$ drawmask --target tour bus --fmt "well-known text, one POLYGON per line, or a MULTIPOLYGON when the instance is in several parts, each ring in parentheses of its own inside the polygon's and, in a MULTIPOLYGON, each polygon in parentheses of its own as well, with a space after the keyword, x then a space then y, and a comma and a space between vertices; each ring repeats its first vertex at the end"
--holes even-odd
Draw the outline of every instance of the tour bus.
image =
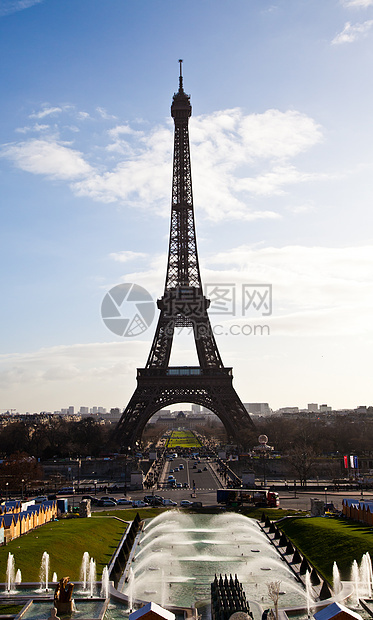
POLYGON ((223 504, 234 506, 239 506, 245 503, 264 507, 277 507, 280 505, 278 493, 267 489, 217 489, 217 502, 223 504))

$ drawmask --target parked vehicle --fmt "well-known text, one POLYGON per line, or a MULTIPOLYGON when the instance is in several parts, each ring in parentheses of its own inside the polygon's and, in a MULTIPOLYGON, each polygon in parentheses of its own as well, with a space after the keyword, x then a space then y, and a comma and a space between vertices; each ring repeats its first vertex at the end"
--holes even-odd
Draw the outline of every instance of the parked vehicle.
POLYGON ((163 503, 164 506, 177 506, 177 503, 174 501, 168 498, 166 499, 164 499, 162 503, 163 503))
POLYGON ((181 500, 180 503, 180 507, 188 507, 192 506, 192 504, 194 503, 189 500, 181 500))
POLYGON ((107 496, 103 496, 99 499, 102 500, 110 500, 114 502, 116 504, 117 502, 115 498, 113 497, 107 496))
POLYGON ((142 500, 134 500, 132 503, 132 507, 140 508, 141 507, 147 507, 150 505, 142 500))
POLYGON ((47 496, 39 496, 34 499, 34 500, 36 504, 40 504, 45 502, 48 501, 47 496))
POLYGON ((110 499, 101 499, 97 502, 97 506, 102 507, 111 507, 116 506, 116 501, 114 501, 110 499))
POLYGON ((148 496, 144 496, 144 501, 150 505, 154 506, 161 505, 162 505, 163 498, 159 496, 153 495, 146 495, 148 496))
POLYGON ((124 498, 120 498, 116 500, 116 503, 119 505, 132 505, 132 500, 130 499, 124 498))

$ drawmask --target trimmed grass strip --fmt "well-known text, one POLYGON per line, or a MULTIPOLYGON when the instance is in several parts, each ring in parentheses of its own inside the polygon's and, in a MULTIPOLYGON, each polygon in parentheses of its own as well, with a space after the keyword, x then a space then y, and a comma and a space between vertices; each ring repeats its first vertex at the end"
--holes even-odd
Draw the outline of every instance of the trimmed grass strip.
POLYGON ((352 563, 354 559, 360 562, 363 554, 368 552, 373 559, 373 529, 352 521, 335 517, 316 517, 314 518, 291 518, 279 523, 280 527, 306 557, 327 580, 332 584, 332 572, 333 562, 336 561, 343 580, 349 579, 352 563))

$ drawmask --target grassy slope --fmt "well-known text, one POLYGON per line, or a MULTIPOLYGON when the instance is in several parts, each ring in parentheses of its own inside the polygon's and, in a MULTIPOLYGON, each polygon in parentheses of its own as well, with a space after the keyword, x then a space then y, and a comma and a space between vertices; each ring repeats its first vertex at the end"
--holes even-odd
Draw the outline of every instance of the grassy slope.
POLYGON ((118 544, 122 535, 126 528, 126 524, 116 519, 108 517, 92 517, 87 519, 66 519, 49 523, 19 538, 12 541, 5 547, 0 547, 0 581, 5 581, 7 557, 10 551, 14 556, 16 568, 21 570, 23 581, 38 581, 40 564, 43 552, 47 551, 50 556, 50 571, 49 578, 52 579, 52 574, 55 570, 59 578, 69 575, 73 580, 79 580, 80 566, 83 554, 86 550, 96 561, 98 578, 100 578, 104 566, 108 563, 118 544))
POLYGON ((189 448, 194 447, 198 448, 201 447, 201 444, 191 431, 173 431, 168 441, 167 446, 168 448, 181 447, 189 448))
POLYGON ((352 561, 355 559, 359 562, 363 554, 368 551, 373 558, 373 529, 345 519, 316 517, 318 518, 295 518, 284 521, 279 524, 281 528, 328 581, 332 581, 332 572, 333 562, 336 561, 343 579, 349 579, 352 561))

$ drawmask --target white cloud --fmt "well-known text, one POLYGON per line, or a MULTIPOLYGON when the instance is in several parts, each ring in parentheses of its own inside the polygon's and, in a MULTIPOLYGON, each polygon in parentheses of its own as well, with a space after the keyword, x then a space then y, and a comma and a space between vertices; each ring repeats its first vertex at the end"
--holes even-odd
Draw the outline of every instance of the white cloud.
POLYGON ((50 125, 44 125, 37 123, 36 123, 32 126, 28 126, 17 128, 14 130, 18 133, 27 134, 25 133, 33 132, 37 132, 46 131, 50 129, 50 125))
POLYGON ((32 113, 29 117, 32 118, 41 119, 46 117, 47 116, 54 115, 58 114, 62 112, 62 108, 60 107, 44 107, 41 111, 32 113))
POLYGON ((116 119, 116 116, 112 115, 109 114, 105 109, 101 107, 97 107, 96 110, 104 120, 111 120, 116 119))
POLYGON ((373 25, 373 20, 367 20, 367 21, 353 25, 349 22, 346 22, 343 31, 334 37, 331 43, 335 45, 354 42, 359 39, 366 37, 369 31, 373 25))
POLYGON ((16 12, 18 12, 31 7, 44 1, 45 0, 2 0, 0 8, 0 17, 16 12))
MULTIPOLYGON (((262 283, 273 284, 274 311, 273 316, 286 316, 287 314, 325 311, 326 321, 329 315, 333 321, 333 310, 343 308, 352 318, 354 324, 360 314, 363 318, 373 310, 373 292, 371 286, 373 275, 373 246, 337 248, 295 246, 256 248, 241 246, 226 252, 218 253, 207 261, 209 268, 203 272, 203 282, 213 282, 216 267, 223 264, 223 271, 219 271, 220 282, 235 282, 237 286, 237 295, 240 295, 242 284, 262 283)), ((371 328, 371 324, 362 320, 361 333, 371 328)), ((347 322, 344 328, 348 330, 347 322)))
POLYGON ((148 255, 147 254, 139 252, 134 252, 129 250, 126 250, 115 253, 111 253, 109 256, 114 260, 120 262, 127 262, 140 258, 144 258, 148 255))
MULTIPOLYGON (((280 217, 275 211, 252 208, 250 198, 283 194, 293 185, 326 176, 299 170, 293 159, 321 142, 323 137, 320 126, 310 117, 297 111, 268 110, 262 114, 246 115, 238 108, 192 118, 190 129, 194 189, 200 211, 205 211, 206 217, 214 221, 229 219, 255 220, 280 217)), ((99 166, 89 164, 83 154, 58 139, 58 131, 46 141, 36 140, 5 146, 2 156, 7 156, 20 168, 34 173, 75 180, 71 187, 75 194, 108 203, 118 201, 137 208, 150 209, 155 213, 168 217, 172 171, 173 123, 169 121, 163 126, 158 126, 149 131, 134 129, 128 124, 117 125, 106 132, 110 140, 108 145, 89 150, 99 156, 99 166)), ((73 106, 49 106, 32 116, 40 117, 60 111, 79 116, 73 106)))
POLYGON ((347 8, 354 7, 368 8, 369 6, 373 6, 373 0, 342 0, 343 5, 347 7, 347 8))
POLYGON ((123 406, 130 395, 131 385, 125 395, 121 387, 124 376, 130 376, 134 368, 146 358, 150 342, 129 342, 124 340, 120 342, 109 342, 55 346, 25 353, 0 355, 0 398, 10 398, 12 405, 20 411, 28 411, 31 402, 34 410, 54 410, 69 405, 75 401, 78 406, 100 404, 104 406, 123 406), (65 402, 68 393, 69 403, 65 402))
POLYGON ((56 179, 69 180, 91 173, 91 167, 84 160, 81 153, 70 148, 53 141, 33 139, 26 142, 22 142, 15 144, 5 145, 0 153, 1 156, 9 159, 19 168, 25 171, 33 173, 46 175, 56 179))

